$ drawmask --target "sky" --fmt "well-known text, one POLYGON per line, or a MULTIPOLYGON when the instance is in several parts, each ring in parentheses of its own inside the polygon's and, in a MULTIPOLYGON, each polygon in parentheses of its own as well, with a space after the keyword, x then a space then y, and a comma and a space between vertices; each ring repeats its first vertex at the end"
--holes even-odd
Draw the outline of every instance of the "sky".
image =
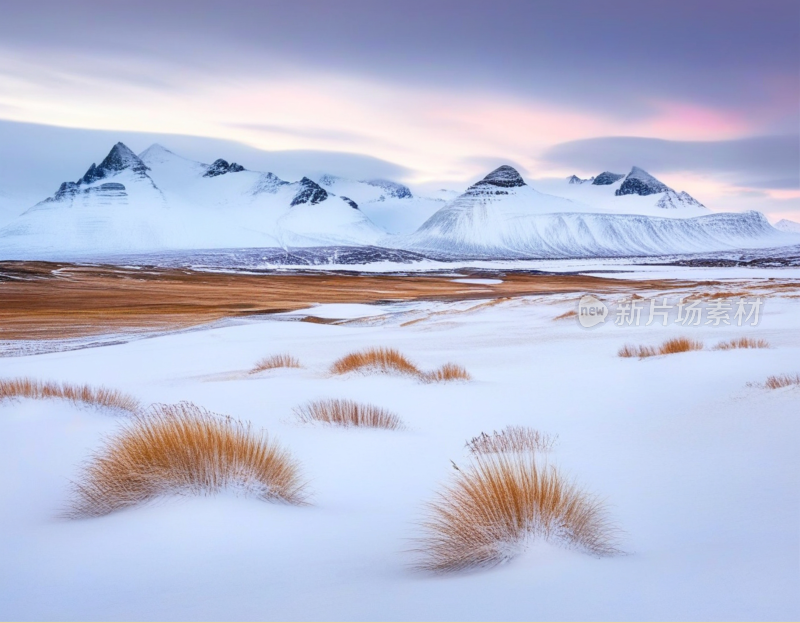
MULTIPOLYGON (((392 177, 420 188, 462 188, 501 163, 513 164, 529 179, 643 167, 678 190, 686 190, 715 210, 759 209, 774 218, 800 219, 800 6, 796 0, 702 0, 697 2, 605 0, 449 1, 259 1, 15 2, 0 0, 0 159, 7 161, 22 149, 33 158, 64 161, 53 170, 74 179, 123 135, 138 152, 155 140, 190 157, 212 161, 222 148, 296 175, 304 168, 356 175, 392 177)), ((0 181, 9 187, 26 177, 7 173, 0 181)))

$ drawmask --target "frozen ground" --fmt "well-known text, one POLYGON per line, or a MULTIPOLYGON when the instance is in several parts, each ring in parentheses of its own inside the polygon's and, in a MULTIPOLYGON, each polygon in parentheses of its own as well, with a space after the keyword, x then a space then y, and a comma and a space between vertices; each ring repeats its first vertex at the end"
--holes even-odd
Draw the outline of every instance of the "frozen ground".
POLYGON ((746 386, 774 374, 800 372, 800 298, 769 297, 758 327, 618 327, 608 323, 590 330, 555 316, 576 308, 576 297, 549 296, 485 303, 322 306, 307 312, 345 323, 315 324, 293 320, 291 315, 74 351, 0 359, 0 377, 21 376, 106 385, 131 392, 147 403, 185 400, 256 423, 281 440, 301 462, 313 494, 311 507, 290 507, 232 496, 174 499, 96 519, 69 521, 57 518, 79 466, 119 426, 121 417, 56 401, 0 403, 0 619, 9 620, 244 620, 797 620, 800 616, 800 454, 800 389, 765 390, 746 386), (626 555, 599 559, 552 544, 534 543, 521 557, 492 570, 436 577, 413 570, 409 553, 423 505, 452 473, 451 461, 466 463, 465 439, 511 424, 528 425, 560 437, 551 459, 589 489, 604 497, 620 530, 626 555), (336 358, 360 347, 395 346, 427 370, 450 360, 468 368, 475 380, 463 384, 423 384, 410 379, 376 376, 329 377, 326 369, 336 358), (409 431, 347 430, 294 425, 292 407, 322 396, 369 401, 397 412, 409 426, 409 431), (617 358, 616 351, 625 342, 653 344, 677 334, 703 339, 708 346, 740 334, 768 339, 773 347, 765 350, 701 351, 642 360, 617 358), (248 375, 246 371, 262 356, 283 352, 294 354, 306 367, 248 375))

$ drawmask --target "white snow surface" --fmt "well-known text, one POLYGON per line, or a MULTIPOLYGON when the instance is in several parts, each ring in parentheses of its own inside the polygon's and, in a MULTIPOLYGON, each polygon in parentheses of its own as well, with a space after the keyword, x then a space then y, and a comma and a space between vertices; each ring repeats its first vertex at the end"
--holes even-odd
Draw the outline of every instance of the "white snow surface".
POLYGON ((766 390, 746 386, 769 375, 800 372, 799 300, 768 298, 758 327, 617 327, 610 323, 587 331, 572 320, 552 320, 577 305, 574 297, 517 298, 490 307, 477 302, 404 304, 379 322, 326 325, 281 321, 241 323, 103 347, 24 357, 0 358, 0 377, 18 376, 107 385, 133 393, 147 403, 186 400, 252 422, 286 445, 301 463, 313 495, 308 508, 274 504, 234 495, 173 499, 95 519, 67 520, 58 518, 80 465, 125 418, 56 401, 0 403, 0 561, 0 618, 4 620, 798 620, 800 518, 799 389, 766 390), (549 459, 605 501, 620 531, 624 555, 599 559, 554 543, 533 542, 517 559, 493 569, 437 577, 415 570, 410 553, 424 506, 453 472, 451 462, 466 464, 465 440, 512 424, 531 426, 559 437, 549 459), (326 370, 335 359, 359 347, 395 346, 427 370, 450 360, 466 367, 475 379, 469 383, 423 384, 408 378, 380 376, 331 377, 326 370), (391 408, 408 424, 408 431, 358 430, 296 425, 291 409, 312 398, 349 398, 391 408), (742 335, 768 339, 772 349, 692 352, 638 361, 615 356, 622 343, 653 344, 686 332, 711 344, 742 335), (245 373, 262 356, 281 352, 293 353, 306 367, 251 375, 245 373))
POLYGON ((800 234, 800 223, 787 219, 782 219, 773 225, 778 230, 790 233, 800 234))
POLYGON ((370 220, 390 234, 408 234, 414 231, 435 212, 444 205, 447 191, 439 192, 444 197, 430 197, 413 195, 409 197, 398 197, 389 192, 377 182, 357 181, 331 175, 327 175, 315 180, 324 188, 338 195, 347 197, 356 202, 359 208, 370 220))
POLYGON ((797 237, 775 230, 761 213, 749 212, 741 214, 723 213, 691 218, 668 218, 629 214, 606 214, 569 211, 575 205, 565 199, 544 194, 525 186, 507 190, 508 194, 489 196, 464 194, 441 209, 412 235, 396 239, 393 243, 398 247, 421 251, 439 251, 457 256, 536 257, 611 257, 618 256, 674 254, 747 248, 775 247, 797 243, 797 237))

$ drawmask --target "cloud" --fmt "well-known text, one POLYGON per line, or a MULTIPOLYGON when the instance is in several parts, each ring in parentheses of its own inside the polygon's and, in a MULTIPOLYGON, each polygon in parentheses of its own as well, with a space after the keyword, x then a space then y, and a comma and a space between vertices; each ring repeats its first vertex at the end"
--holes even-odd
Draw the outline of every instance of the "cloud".
POLYGON ((626 172, 635 164, 655 174, 681 172, 710 175, 725 179, 730 185, 744 188, 800 189, 800 135, 781 136, 762 136, 733 140, 707 141, 674 141, 651 138, 627 137, 605 137, 572 141, 558 144, 546 149, 540 156, 541 161, 550 165, 572 167, 584 173, 598 173, 605 170, 626 172))

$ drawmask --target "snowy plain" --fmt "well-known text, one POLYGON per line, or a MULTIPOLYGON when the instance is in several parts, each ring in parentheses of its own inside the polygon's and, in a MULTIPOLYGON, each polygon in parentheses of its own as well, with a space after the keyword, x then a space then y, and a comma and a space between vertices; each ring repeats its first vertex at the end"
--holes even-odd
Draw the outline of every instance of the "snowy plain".
MULTIPOLYGON (((553 320, 578 306, 576 294, 515 298, 489 305, 486 301, 320 306, 307 310, 316 317, 347 320, 337 325, 300 322, 291 314, 67 352, 0 358, 0 377, 24 376, 114 387, 134 394, 145 403, 187 400, 265 428, 300 460, 312 494, 310 507, 294 507, 227 495, 166 500, 91 520, 59 519, 79 467, 119 426, 124 417, 55 401, 0 403, 0 494, 4 502, 0 522, 0 619, 205 620, 797 620, 800 616, 800 454, 799 388, 768 390, 748 386, 774 374, 800 372, 800 298, 769 295, 757 327, 619 327, 610 322, 587 331, 573 319, 553 320), (415 571, 410 553, 425 504, 454 471, 451 462, 467 464, 466 439, 513 424, 530 426, 559 437, 550 459, 588 489, 604 498, 619 530, 623 555, 599 559, 552 543, 535 542, 517 559, 492 569, 441 576, 415 571), (337 357, 366 346, 395 346, 426 370, 451 360, 466 367, 474 378, 467 383, 425 384, 399 376, 330 376, 326 370, 337 357), (295 424, 291 409, 309 400, 328 397, 356 399, 393 410, 407 423, 407 431, 339 429, 295 424), (616 357, 623 343, 655 344, 678 334, 705 340, 706 350, 640 360, 616 357), (299 358, 305 368, 247 374, 258 358, 285 351, 299 358), (711 351, 716 342, 743 335, 768 339, 771 349, 711 351)), ((796 278, 796 270, 762 269, 752 277, 796 278)), ((724 280, 727 268, 706 273, 724 280)))

